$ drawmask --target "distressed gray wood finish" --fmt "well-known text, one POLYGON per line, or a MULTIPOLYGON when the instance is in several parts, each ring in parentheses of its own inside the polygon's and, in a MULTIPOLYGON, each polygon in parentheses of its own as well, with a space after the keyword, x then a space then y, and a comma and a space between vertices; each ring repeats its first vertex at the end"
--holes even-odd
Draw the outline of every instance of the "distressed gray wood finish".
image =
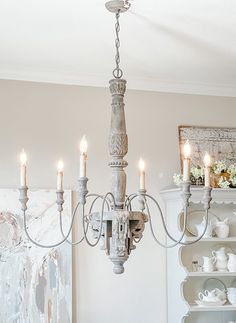
MULTIPOLYGON (((143 213, 138 211, 132 212, 120 210, 115 210, 104 213, 103 223, 103 229, 102 233, 103 239, 103 244, 102 249, 105 250, 111 261, 113 262, 114 266, 113 270, 115 274, 120 274, 124 272, 124 262, 128 259, 130 252, 136 248, 134 242, 141 239, 145 226, 145 222, 148 222, 148 217, 143 213)), ((97 212, 92 214, 91 226, 94 233, 94 238, 98 238, 98 232, 99 232, 101 213, 97 212)))
POLYGON ((109 140, 109 151, 111 158, 111 160, 109 164, 112 170, 111 187, 111 192, 113 193, 115 200, 115 209, 123 209, 124 204, 125 200, 126 188, 126 174, 124 168, 129 164, 122 158, 127 154, 128 150, 128 139, 126 131, 125 115, 124 108, 124 95, 126 88, 126 81, 123 79, 112 79, 110 82, 110 90, 112 97, 111 122, 109 140))
MULTIPOLYGON (((109 165, 112 171, 111 178, 111 191, 114 197, 114 205, 112 205, 112 211, 104 213, 103 224, 103 229, 102 234, 104 243, 102 249, 104 249, 114 265, 113 269, 114 273, 119 274, 124 273, 124 263, 128 258, 131 250, 135 249, 134 242, 136 240, 140 240, 145 227, 144 223, 148 220, 147 216, 141 212, 130 212, 125 209, 126 187, 126 175, 124 168, 129 164, 124 160, 124 156, 128 153, 128 139, 126 131, 124 104, 124 96, 126 89, 126 80, 122 79, 112 79, 110 82, 110 91, 112 96, 111 111, 111 122, 109 140, 109 151, 111 158, 109 165)), ((99 230, 99 225, 101 214, 99 212, 92 214, 91 226, 94 232, 94 237, 97 238, 99 230)))

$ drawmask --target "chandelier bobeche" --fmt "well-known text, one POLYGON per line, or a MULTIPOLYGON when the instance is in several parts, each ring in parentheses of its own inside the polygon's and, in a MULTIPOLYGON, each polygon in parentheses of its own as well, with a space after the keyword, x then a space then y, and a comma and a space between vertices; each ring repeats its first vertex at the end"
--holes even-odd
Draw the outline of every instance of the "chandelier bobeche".
POLYGON ((124 170, 128 163, 123 159, 128 150, 128 139, 126 131, 124 104, 124 96, 126 88, 126 80, 122 79, 123 73, 119 65, 120 61, 119 48, 120 45, 119 34, 120 27, 119 22, 120 13, 127 11, 131 5, 126 1, 113 0, 106 3, 106 8, 111 12, 115 14, 116 20, 115 31, 116 29, 116 55, 115 59, 116 63, 116 67, 113 72, 114 77, 110 82, 110 90, 112 98, 111 123, 109 141, 109 151, 111 158, 109 165, 111 169, 111 191, 104 195, 96 194, 88 194, 87 184, 88 180, 86 173, 87 147, 87 142, 84 136, 80 145, 80 176, 78 182, 78 202, 73 212, 69 229, 65 235, 62 223, 63 202, 63 163, 60 159, 58 163, 57 184, 57 202, 60 221, 60 228, 62 236, 62 240, 54 244, 46 245, 39 243, 32 238, 28 230, 26 211, 28 198, 27 193, 28 188, 26 182, 26 154, 22 151, 21 158, 21 177, 20 200, 22 207, 24 222, 24 230, 29 240, 37 246, 45 248, 54 248, 65 242, 67 242, 73 245, 77 245, 84 240, 91 246, 95 246, 102 240, 102 247, 114 265, 114 273, 119 274, 124 273, 124 264, 137 243, 141 240, 146 222, 149 222, 150 228, 155 241, 161 246, 166 248, 170 248, 180 244, 184 245, 188 244, 192 244, 200 240, 204 235, 206 231, 208 222, 208 211, 210 207, 211 196, 210 177, 209 171, 210 163, 209 155, 205 155, 205 186, 203 190, 203 207, 206 213, 206 224, 205 229, 200 236, 195 239, 195 241, 187 242, 184 239, 186 230, 189 200, 191 196, 190 189, 190 160, 191 148, 188 142, 184 145, 183 176, 182 190, 183 210, 183 227, 179 239, 175 238, 168 232, 161 209, 156 199, 146 192, 145 183, 145 165, 143 160, 139 161, 140 175, 140 186, 138 191, 127 196, 126 189, 126 174, 124 170), (154 202, 162 221, 165 232, 172 242, 168 245, 164 244, 157 239, 153 229, 149 207, 149 201, 154 202), (77 210, 81 208, 82 214, 83 237, 78 241, 74 242, 70 240, 70 236, 77 210), (96 200, 101 200, 102 204, 100 210, 93 211, 96 200), (134 200, 137 200, 139 206, 136 211, 133 210, 134 200), (92 230, 94 241, 90 240, 88 234, 88 230, 92 230), (92 202, 87 209, 88 202, 88 198, 93 198, 92 202))

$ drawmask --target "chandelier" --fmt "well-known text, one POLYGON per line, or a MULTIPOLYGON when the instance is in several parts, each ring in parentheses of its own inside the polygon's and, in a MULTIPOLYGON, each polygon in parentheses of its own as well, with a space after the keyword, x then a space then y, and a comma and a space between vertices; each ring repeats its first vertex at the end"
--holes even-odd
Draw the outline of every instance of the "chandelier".
POLYGON ((88 193, 87 185, 88 179, 86 175, 87 151, 87 142, 84 136, 80 144, 80 176, 78 180, 78 202, 72 214, 71 222, 66 233, 62 223, 63 203, 63 161, 58 162, 56 202, 58 207, 61 234, 63 239, 55 244, 47 245, 41 244, 32 238, 29 231, 26 214, 28 198, 27 193, 28 189, 26 181, 26 167, 27 157, 23 150, 20 157, 21 167, 21 174, 20 199, 24 223, 24 230, 29 240, 34 244, 43 248, 54 248, 65 242, 67 242, 74 246, 86 241, 92 248, 102 241, 102 247, 114 265, 113 270, 117 275, 124 272, 124 264, 137 243, 141 240, 146 223, 149 223, 151 233, 156 243, 162 247, 169 248, 179 245, 186 245, 198 242, 204 235, 207 229, 208 221, 208 211, 210 207, 211 196, 210 177, 209 169, 210 165, 210 158, 207 154, 204 159, 205 167, 205 186, 203 190, 203 208, 206 214, 205 228, 200 236, 193 241, 185 241, 185 235, 187 226, 188 210, 191 195, 190 188, 190 165, 191 147, 188 141, 184 144, 183 181, 181 190, 183 219, 182 231, 179 238, 173 237, 168 231, 161 208, 156 199, 145 191, 145 164, 143 160, 139 160, 140 180, 139 189, 134 193, 127 195, 126 190, 126 174, 124 170, 128 163, 123 159, 128 150, 128 139, 126 131, 124 104, 124 96, 126 89, 126 80, 122 79, 123 73, 120 67, 120 56, 119 52, 120 42, 119 36, 120 26, 119 22, 120 14, 128 10, 130 6, 128 1, 114 0, 106 3, 106 9, 115 14, 116 22, 115 27, 116 37, 115 41, 116 53, 115 60, 116 66, 113 72, 113 78, 110 82, 110 90, 112 98, 111 121, 109 140, 109 152, 111 159, 109 165, 111 169, 111 190, 104 195, 88 193), (171 241, 170 245, 160 242, 154 232, 149 203, 154 203, 166 233, 171 241), (70 236, 77 211, 81 209, 83 237, 77 241, 71 241, 70 236), (94 211, 97 200, 101 201, 99 209, 94 211), (93 235, 93 240, 89 235, 89 230, 93 235), (88 203, 91 197, 93 202, 88 203), (134 201, 137 208, 134 210, 134 201))

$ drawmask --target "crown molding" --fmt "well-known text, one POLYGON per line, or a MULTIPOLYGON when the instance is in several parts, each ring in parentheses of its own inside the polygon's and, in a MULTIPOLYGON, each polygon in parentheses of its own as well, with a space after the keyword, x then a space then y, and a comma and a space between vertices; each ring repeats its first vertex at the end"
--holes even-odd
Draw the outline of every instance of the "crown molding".
MULTIPOLYGON (((175 82, 153 78, 135 78, 127 74, 126 78, 128 81, 127 88, 134 90, 151 91, 160 92, 175 93, 199 95, 221 96, 228 97, 236 97, 236 85, 232 84, 218 84, 186 82, 175 82)), ((15 71, 0 71, 0 79, 5 80, 12 80, 34 82, 49 83, 71 85, 89 86, 98 87, 107 87, 109 79, 113 77, 108 74, 99 74, 79 73, 77 74, 73 73, 50 71, 15 71)))

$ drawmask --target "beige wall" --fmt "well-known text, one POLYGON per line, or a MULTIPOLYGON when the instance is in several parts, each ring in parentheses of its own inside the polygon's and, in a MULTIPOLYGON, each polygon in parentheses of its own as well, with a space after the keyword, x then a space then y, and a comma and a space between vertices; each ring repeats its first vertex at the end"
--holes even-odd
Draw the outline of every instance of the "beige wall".
MULTIPOLYGON (((105 192, 109 189, 109 171, 106 165, 109 159, 106 146, 110 115, 110 98, 108 89, 9 81, 0 81, 0 145, 1 149, 0 160, 0 187, 17 187, 19 182, 18 167, 16 157, 22 147, 29 153, 29 183, 31 187, 55 187, 56 160, 63 156, 65 163, 65 187, 75 189, 78 172, 78 140, 86 132, 89 142, 89 160, 88 171, 90 191, 105 192)), ((77 293, 75 304, 77 304, 78 323, 166 323, 165 266, 165 252, 153 243, 148 229, 143 240, 131 256, 126 266, 126 273, 120 276, 114 276, 111 264, 102 251, 83 246, 76 251, 74 271, 77 275, 74 286, 77 293)), ((129 136, 128 173, 128 192, 134 191, 138 186, 137 163, 140 154, 147 160, 147 186, 150 191, 157 195, 159 190, 172 183, 172 174, 179 169, 178 140, 177 126, 181 124, 209 126, 236 126, 236 98, 230 98, 133 91, 127 91, 126 100, 127 127, 129 136)), ((163 239, 162 229, 156 230, 163 239)))

